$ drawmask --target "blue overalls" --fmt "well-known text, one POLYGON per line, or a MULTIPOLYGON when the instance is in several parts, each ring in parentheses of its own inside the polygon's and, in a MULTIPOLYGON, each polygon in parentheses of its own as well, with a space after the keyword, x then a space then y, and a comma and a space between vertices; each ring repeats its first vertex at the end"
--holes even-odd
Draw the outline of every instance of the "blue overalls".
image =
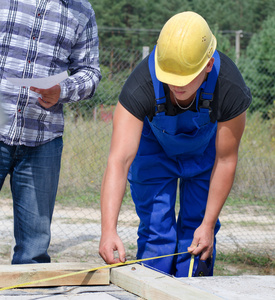
MULTIPOLYGON (((140 219, 137 257, 138 259, 165 255, 175 253, 186 252, 192 241, 194 232, 201 223, 204 216, 208 194, 210 178, 215 158, 215 140, 217 128, 217 122, 211 124, 209 114, 209 104, 212 99, 219 71, 220 62, 218 51, 214 53, 215 62, 212 70, 208 75, 207 81, 202 84, 196 95, 197 112, 187 111, 175 116, 166 116, 163 108, 166 101, 163 85, 156 77, 154 63, 154 49, 149 57, 149 67, 154 87, 156 102, 156 113, 151 122, 145 118, 140 144, 137 154, 130 168, 128 176, 133 200, 135 204, 137 213, 140 219), (175 205, 178 183, 179 178, 180 210, 177 218, 175 212, 175 205)), ((180 277, 188 276, 191 254, 187 254, 146 261, 146 265, 166 273, 180 277)), ((215 234, 219 231, 220 225, 218 220, 215 229, 215 234)), ((214 243, 213 262, 215 259, 215 245, 214 243)))

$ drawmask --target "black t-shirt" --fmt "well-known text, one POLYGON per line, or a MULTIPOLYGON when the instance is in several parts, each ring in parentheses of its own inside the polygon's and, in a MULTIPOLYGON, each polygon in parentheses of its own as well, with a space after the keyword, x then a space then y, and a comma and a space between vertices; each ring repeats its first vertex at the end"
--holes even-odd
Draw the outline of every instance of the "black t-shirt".
MULTIPOLYGON (((252 99, 250 91, 246 85, 238 69, 232 60, 224 54, 219 51, 221 65, 217 83, 215 88, 213 100, 210 105, 212 111, 210 115, 211 122, 224 122, 236 117, 246 110, 249 106, 252 99)), ((123 107, 140 120, 143 121, 146 116, 151 120, 155 113, 155 98, 152 80, 150 75, 148 63, 148 56, 140 62, 140 63, 131 74, 125 83, 119 97, 119 101, 123 107)), ((166 97, 166 114, 172 116, 185 112, 178 107, 171 103, 169 86, 167 84, 163 84, 166 97)), ((189 109, 195 111, 196 109, 196 104, 195 101, 189 109)))

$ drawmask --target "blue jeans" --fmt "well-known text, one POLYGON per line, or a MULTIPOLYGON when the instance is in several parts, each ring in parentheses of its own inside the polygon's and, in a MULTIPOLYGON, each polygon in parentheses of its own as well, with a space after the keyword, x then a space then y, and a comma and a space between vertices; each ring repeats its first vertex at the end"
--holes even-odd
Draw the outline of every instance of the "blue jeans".
POLYGON ((36 147, 16 146, 9 146, 0 141, 0 190, 7 175, 10 174, 10 183, 13 201, 14 219, 14 230, 15 244, 12 264, 46 263, 50 262, 50 257, 47 252, 50 242, 51 235, 50 228, 58 185, 63 145, 62 136, 44 144, 36 147))

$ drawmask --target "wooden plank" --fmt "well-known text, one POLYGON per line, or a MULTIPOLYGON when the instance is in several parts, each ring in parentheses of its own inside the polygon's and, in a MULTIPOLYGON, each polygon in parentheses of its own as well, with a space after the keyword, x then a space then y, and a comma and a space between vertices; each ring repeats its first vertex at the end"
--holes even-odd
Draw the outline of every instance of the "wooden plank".
POLYGON ((61 286, 71 286, 94 285, 108 285, 110 282, 110 269, 103 269, 90 272, 85 272, 62 278, 59 278, 48 281, 43 281, 45 279, 58 276, 91 269, 98 267, 98 265, 93 265, 85 263, 50 263, 48 264, 34 264, 12 265, 0 265, 0 287, 7 287, 39 280, 42 280, 41 282, 34 284, 27 285, 26 287, 38 287, 61 286))
POLYGON ((111 269, 111 275, 110 279, 112 283, 134 294, 147 300, 183 300, 181 299, 195 300, 200 299, 209 300, 222 299, 213 294, 189 285, 172 277, 150 269, 138 264, 134 264, 111 269))

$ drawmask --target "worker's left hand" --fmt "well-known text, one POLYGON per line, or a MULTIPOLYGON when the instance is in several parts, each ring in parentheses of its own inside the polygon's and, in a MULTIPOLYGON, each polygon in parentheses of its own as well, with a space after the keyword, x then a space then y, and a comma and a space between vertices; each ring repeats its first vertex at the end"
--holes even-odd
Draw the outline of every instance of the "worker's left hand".
POLYGON ((212 255, 213 251, 214 237, 214 230, 212 227, 210 228, 202 224, 198 227, 194 233, 193 240, 189 248, 186 250, 193 255, 197 255, 201 254, 200 260, 205 260, 212 255))
POLYGON ((51 107, 57 103, 59 99, 61 91, 60 85, 58 84, 48 89, 42 89, 34 87, 30 87, 30 90, 40 94, 40 96, 38 99, 38 101, 42 107, 46 108, 50 108, 51 107))

